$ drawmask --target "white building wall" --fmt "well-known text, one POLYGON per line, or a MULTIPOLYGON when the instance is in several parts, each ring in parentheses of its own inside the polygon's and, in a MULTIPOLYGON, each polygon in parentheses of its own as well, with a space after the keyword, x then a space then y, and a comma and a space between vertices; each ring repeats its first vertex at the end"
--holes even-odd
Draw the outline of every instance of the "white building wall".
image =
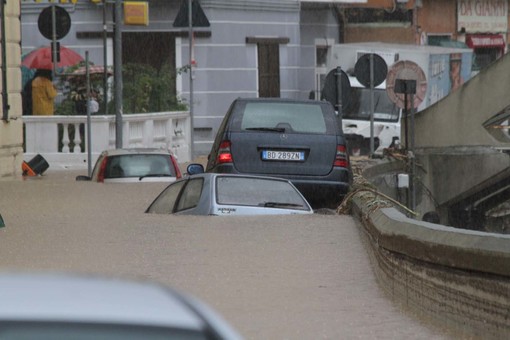
MULTIPOLYGON (((238 97, 257 97, 258 92, 257 44, 246 43, 246 37, 288 38, 288 43, 280 44, 280 92, 282 97, 291 98, 308 98, 310 91, 315 88, 315 38, 334 40, 338 35, 338 29, 329 5, 314 6, 310 9, 305 9, 299 0, 201 0, 200 3, 211 25, 204 28, 196 28, 195 31, 210 32, 209 36, 197 35, 194 42, 194 55, 197 65, 194 71, 193 88, 193 114, 195 154, 208 154, 217 129, 232 100, 238 97)), ((95 5, 87 1, 80 1, 75 5, 60 5, 68 10, 72 19, 72 27, 68 35, 61 40, 62 44, 72 48, 82 55, 88 49, 91 62, 99 65, 103 65, 102 42, 100 38, 77 38, 77 32, 100 32, 102 28, 102 5, 95 5)), ((150 0, 149 5, 149 26, 123 26, 124 32, 144 32, 142 31, 184 33, 184 37, 176 37, 176 68, 189 64, 189 40, 187 36, 187 28, 174 28, 173 22, 182 3, 180 0, 150 0)), ((23 51, 26 52, 41 45, 50 43, 36 29, 37 15, 48 3, 33 4, 31 1, 23 4, 23 51)), ((178 95, 187 103, 190 97, 189 74, 185 73, 177 78, 178 95)), ((108 8, 107 21, 111 22, 111 8, 108 8)))

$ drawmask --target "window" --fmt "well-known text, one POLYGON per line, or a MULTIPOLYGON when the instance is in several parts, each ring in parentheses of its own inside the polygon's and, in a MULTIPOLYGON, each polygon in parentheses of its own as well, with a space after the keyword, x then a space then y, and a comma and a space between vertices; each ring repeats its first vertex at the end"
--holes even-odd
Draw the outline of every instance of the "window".
POLYGON ((326 46, 316 46, 316 66, 319 67, 325 67, 326 65, 327 59, 328 47, 326 46))
POLYGON ((145 154, 141 155, 134 155, 112 156, 108 157, 108 163, 105 176, 106 178, 135 177, 145 176, 149 174, 168 175, 173 177, 177 176, 175 170, 168 155, 156 155, 145 154))
MULTIPOLYGON (((353 87, 351 94, 351 101, 348 107, 344 107, 343 118, 348 119, 354 119, 369 120, 371 112, 370 93, 370 89, 353 87)), ((398 121, 399 115, 399 108, 390 99, 387 94, 386 90, 380 89, 374 89, 374 119, 388 121, 398 121)))
POLYGON ((287 132, 308 133, 325 133, 327 129, 321 106, 312 104, 276 103, 248 103, 245 108, 241 124, 241 129, 244 130, 252 128, 276 128, 280 126, 285 127, 291 127, 287 132))
POLYGON ((173 213, 175 203, 178 197, 181 190, 187 181, 180 181, 174 183, 170 185, 161 193, 147 210, 148 213, 165 214, 169 214, 173 213))
POLYGON ((182 193, 177 206, 176 211, 179 211, 195 207, 198 203, 202 192, 203 184, 203 178, 196 178, 198 179, 189 180, 187 184, 182 193))
POLYGON ((269 202, 282 204, 297 205, 297 209, 301 209, 306 208, 306 204, 294 188, 285 181, 269 180, 258 178, 231 177, 224 176, 216 178, 217 186, 217 203, 227 205, 259 206, 263 206, 269 202))
POLYGON ((349 8, 345 10, 345 16, 349 24, 383 23, 412 23, 412 11, 404 8, 395 8, 391 10, 372 8, 349 8))
POLYGON ((259 97, 280 97, 280 74, 279 70, 280 66, 279 57, 279 43, 257 43, 258 51, 258 58, 259 80, 259 97))

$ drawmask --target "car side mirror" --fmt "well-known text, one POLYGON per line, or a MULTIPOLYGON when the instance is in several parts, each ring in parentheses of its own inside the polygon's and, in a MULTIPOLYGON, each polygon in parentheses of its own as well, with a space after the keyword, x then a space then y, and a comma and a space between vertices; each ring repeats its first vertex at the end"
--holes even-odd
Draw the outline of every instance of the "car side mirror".
POLYGON ((79 175, 77 176, 76 176, 75 180, 78 181, 91 181, 91 177, 83 175, 79 175))
POLYGON ((187 173, 190 175, 204 173, 204 169, 203 165, 197 163, 193 163, 187 166, 187 173))

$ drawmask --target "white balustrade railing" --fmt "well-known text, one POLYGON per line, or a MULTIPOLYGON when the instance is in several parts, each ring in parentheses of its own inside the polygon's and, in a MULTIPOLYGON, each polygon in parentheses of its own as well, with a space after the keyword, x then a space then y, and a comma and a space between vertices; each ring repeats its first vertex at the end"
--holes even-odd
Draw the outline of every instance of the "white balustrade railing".
MULTIPOLYGON (((87 116, 23 116, 25 131, 25 147, 24 160, 28 161, 39 154, 44 157, 52 169, 84 169, 88 168, 87 131, 87 116)), ((122 116, 123 129, 122 133, 123 141, 122 148, 135 147, 150 147, 170 149, 177 157, 179 162, 187 162, 191 160, 190 149, 191 137, 189 112, 162 112, 158 113, 136 114, 127 114, 122 116)), ((92 167, 102 150, 115 149, 116 127, 115 115, 94 115, 90 117, 91 147, 91 161, 92 167)))

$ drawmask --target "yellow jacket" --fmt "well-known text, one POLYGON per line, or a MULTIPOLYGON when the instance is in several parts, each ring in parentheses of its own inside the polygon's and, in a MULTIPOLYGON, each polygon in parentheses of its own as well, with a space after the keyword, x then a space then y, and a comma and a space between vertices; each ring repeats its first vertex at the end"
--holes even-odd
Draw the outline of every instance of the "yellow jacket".
POLYGON ((52 82, 47 78, 43 76, 40 76, 35 78, 32 82, 32 107, 33 115, 54 115, 54 99, 57 95, 57 92, 52 82))

